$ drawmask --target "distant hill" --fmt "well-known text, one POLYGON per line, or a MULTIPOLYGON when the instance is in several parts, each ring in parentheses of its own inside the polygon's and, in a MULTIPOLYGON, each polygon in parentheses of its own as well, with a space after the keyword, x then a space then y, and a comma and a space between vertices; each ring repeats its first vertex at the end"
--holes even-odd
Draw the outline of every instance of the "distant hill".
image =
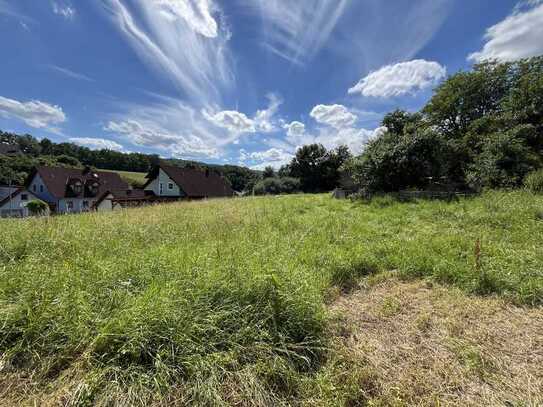
POLYGON ((73 167, 89 166, 101 169, 119 172, 134 185, 142 184, 143 174, 147 173, 152 166, 162 161, 181 167, 187 166, 213 170, 225 177, 236 191, 250 190, 261 177, 261 173, 244 167, 232 165, 218 165, 188 160, 174 159, 162 159, 157 155, 137 153, 126 153, 110 150, 94 150, 71 143, 55 143, 46 138, 39 140, 29 134, 21 135, 0 131, 0 145, 11 146, 0 151, 0 184, 8 184, 10 181, 17 184, 22 184, 34 166, 39 165, 57 165, 73 167), (5 150, 11 153, 1 153, 5 150))

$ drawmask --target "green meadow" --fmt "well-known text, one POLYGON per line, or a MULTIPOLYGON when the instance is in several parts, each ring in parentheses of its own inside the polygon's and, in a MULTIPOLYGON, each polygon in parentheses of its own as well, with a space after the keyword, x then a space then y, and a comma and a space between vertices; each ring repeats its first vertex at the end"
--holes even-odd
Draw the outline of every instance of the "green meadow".
POLYGON ((410 280, 426 279, 474 296, 495 296, 518 306, 535 307, 543 304, 543 197, 521 191, 493 192, 452 202, 432 201, 398 202, 389 197, 376 198, 369 203, 334 200, 327 195, 302 195, 188 202, 115 212, 0 221, 0 404, 5 405, 275 405, 345 405, 351 382, 338 379, 327 371, 329 361, 337 357, 330 345, 329 330, 332 319, 328 304, 356 287, 361 278, 378 275, 410 280))

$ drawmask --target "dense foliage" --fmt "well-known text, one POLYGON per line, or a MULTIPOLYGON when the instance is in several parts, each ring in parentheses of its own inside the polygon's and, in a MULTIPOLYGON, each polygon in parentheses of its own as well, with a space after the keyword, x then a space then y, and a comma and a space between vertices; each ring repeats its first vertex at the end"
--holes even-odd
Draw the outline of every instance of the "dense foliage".
POLYGON ((297 178, 287 177, 267 177, 257 183, 254 188, 253 191, 255 195, 266 195, 285 194, 289 194, 299 192, 301 187, 300 182, 297 178))
POLYGON ((296 178, 300 180, 300 187, 303 192, 321 192, 331 190, 338 186, 341 175, 340 169, 346 161, 352 157, 347 146, 341 146, 332 150, 327 150, 322 144, 306 145, 298 149, 295 156, 290 163, 279 170, 279 176, 296 178))
POLYGON ((497 188, 521 186, 527 173, 542 166, 543 132, 543 56, 512 63, 486 62, 475 66, 472 72, 461 72, 452 76, 437 88, 433 97, 420 113, 396 111, 386 115, 382 124, 389 130, 369 143, 362 155, 350 161, 346 166, 361 187, 369 191, 394 191, 406 188, 423 188, 441 186, 447 188, 497 188))
MULTIPOLYGON (((57 165, 74 167, 89 166, 100 169, 140 173, 145 173, 161 159, 157 156, 139 153, 125 153, 109 150, 94 150, 71 143, 55 143, 46 138, 38 140, 30 135, 18 135, 0 131, 0 142, 18 146, 21 153, 12 156, 0 155, 0 184, 9 184, 10 181, 17 184, 23 184, 26 178, 34 166, 41 165, 57 165)), ((176 159, 165 160, 177 166, 195 166, 216 171, 225 177, 231 184, 233 189, 237 191, 251 190, 254 185, 260 178, 259 172, 233 165, 215 165, 176 159)))

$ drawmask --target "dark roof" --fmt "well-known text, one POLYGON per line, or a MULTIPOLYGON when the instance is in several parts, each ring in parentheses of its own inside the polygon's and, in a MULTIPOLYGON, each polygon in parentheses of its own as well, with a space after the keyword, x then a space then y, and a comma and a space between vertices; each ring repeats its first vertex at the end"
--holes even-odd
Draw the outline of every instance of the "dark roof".
POLYGON ((7 195, 4 199, 0 200, 0 207, 4 205, 6 203, 11 199, 13 199, 22 192, 23 189, 21 188, 16 188, 12 193, 7 195))
POLYGON ((114 190, 108 191, 112 196, 114 200, 138 200, 146 198, 148 196, 144 190, 140 189, 124 189, 120 190, 114 190))
POLYGON ((5 203, 9 202, 10 199, 13 199, 22 193, 31 194, 29 195, 35 196, 29 191, 28 191, 23 187, 14 187, 13 186, 14 190, 11 194, 8 194, 5 198, 0 200, 0 207, 4 205, 5 203))
MULTIPOLYGON (((99 186, 97 192, 94 196, 98 197, 107 191, 116 190, 125 190, 129 189, 129 185, 121 179, 118 173, 113 172, 93 171, 86 169, 81 169, 58 167, 51 167, 41 166, 36 168, 28 181, 32 180, 36 174, 39 174, 48 190, 55 198, 59 199, 69 197, 78 197, 73 195, 67 185, 75 180, 79 180, 84 184, 88 181, 97 181, 99 186)), ((79 197, 90 197, 86 192, 79 197)))
POLYGON ((0 154, 6 155, 17 154, 21 152, 19 145, 17 144, 0 143, 0 154))
POLYGON ((139 189, 123 189, 117 190, 106 191, 99 196, 98 200, 94 203, 94 207, 98 207, 108 196, 112 195, 112 200, 117 201, 124 201, 122 202, 131 201, 145 201, 150 199, 152 197, 146 191, 139 189))
POLYGON ((189 198, 218 197, 229 197, 233 196, 233 190, 225 179, 214 171, 189 168, 183 168, 162 164, 155 168, 147 177, 154 180, 158 173, 158 168, 160 168, 182 189, 189 198))

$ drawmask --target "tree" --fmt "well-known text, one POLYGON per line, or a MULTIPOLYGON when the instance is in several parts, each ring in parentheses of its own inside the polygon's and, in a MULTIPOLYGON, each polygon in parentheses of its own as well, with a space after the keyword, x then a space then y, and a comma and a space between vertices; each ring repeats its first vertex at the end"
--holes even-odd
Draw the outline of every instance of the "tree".
POLYGON ((510 188, 522 186, 525 177, 528 173, 541 166, 541 156, 534 153, 532 149, 527 145, 523 127, 520 126, 506 132, 501 132, 493 134, 485 140, 481 154, 478 155, 467 174, 468 183, 473 187, 479 189, 483 187, 494 188, 510 188))
POLYGON ((264 179, 268 178, 272 178, 276 176, 274 168, 270 166, 266 166, 263 172, 263 177, 264 179))
POLYGON ((300 182, 298 179, 289 177, 280 178, 276 177, 268 177, 258 182, 255 186, 253 191, 255 195, 267 195, 288 194, 295 193, 300 190, 300 182))
POLYGON ((501 102, 508 91, 508 76, 511 65, 507 63, 502 65, 495 62, 486 62, 475 66, 473 72, 460 72, 452 76, 438 87, 430 101, 424 108, 423 112, 430 126, 435 126, 448 138, 461 138, 466 134, 472 122, 487 115, 496 113, 501 110, 501 102))
POLYGON ((320 144, 312 144, 301 147, 298 151, 288 167, 291 176, 300 179, 301 187, 304 192, 312 192, 327 191, 334 188, 338 185, 341 174, 340 169, 345 162, 351 157, 349 150, 346 146, 341 146, 334 150, 330 151, 320 144))

